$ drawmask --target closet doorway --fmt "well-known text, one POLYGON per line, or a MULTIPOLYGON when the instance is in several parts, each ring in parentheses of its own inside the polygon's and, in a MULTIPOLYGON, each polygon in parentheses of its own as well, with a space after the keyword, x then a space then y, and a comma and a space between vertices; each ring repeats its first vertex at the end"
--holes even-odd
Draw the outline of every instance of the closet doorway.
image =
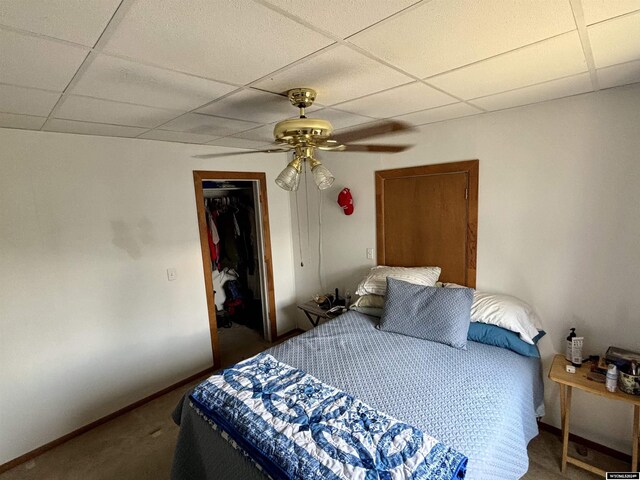
POLYGON ((214 368, 229 365, 263 350, 277 337, 268 211, 265 174, 261 172, 194 171, 194 182, 211 340, 214 368))

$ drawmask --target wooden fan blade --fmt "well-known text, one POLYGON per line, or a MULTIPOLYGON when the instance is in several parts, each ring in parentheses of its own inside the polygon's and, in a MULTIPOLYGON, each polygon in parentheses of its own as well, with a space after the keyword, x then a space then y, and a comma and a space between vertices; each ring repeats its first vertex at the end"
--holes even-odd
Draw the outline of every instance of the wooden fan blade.
POLYGON ((350 144, 346 146, 345 151, 350 152, 375 152, 392 153, 396 153, 404 151, 412 147, 412 145, 388 145, 366 144, 350 144))
POLYGON ((339 143, 348 143, 362 139, 374 137, 392 133, 408 132, 416 129, 412 126, 404 122, 389 120, 370 123, 363 126, 351 128, 335 134, 331 137, 339 143))
POLYGON ((230 156, 251 154, 260 153, 277 153, 286 152, 290 149, 282 149, 255 150, 224 153, 205 154, 199 155, 194 155, 192 158, 206 159, 211 158, 223 157, 230 156))

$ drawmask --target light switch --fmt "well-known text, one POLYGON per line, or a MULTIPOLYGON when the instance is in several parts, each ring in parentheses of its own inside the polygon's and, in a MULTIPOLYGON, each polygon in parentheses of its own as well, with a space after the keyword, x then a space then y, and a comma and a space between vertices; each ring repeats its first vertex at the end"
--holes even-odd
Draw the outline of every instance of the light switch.
POLYGON ((167 277, 169 281, 174 281, 177 277, 177 272, 175 268, 168 268, 167 271, 167 277))
POLYGON ((367 248, 366 251, 366 255, 367 259, 373 259, 374 249, 372 248, 367 248))

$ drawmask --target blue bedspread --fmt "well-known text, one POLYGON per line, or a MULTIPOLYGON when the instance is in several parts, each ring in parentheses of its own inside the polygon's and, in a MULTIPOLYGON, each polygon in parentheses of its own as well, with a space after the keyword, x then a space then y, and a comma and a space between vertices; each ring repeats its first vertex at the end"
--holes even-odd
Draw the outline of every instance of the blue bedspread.
POLYGON ((370 407, 352 396, 320 381, 304 372, 277 361, 270 355, 262 353, 209 378, 196 387, 191 396, 195 408, 233 439, 274 480, 299 479, 316 479, 338 480, 344 478, 367 480, 451 480, 464 478, 467 460, 465 456, 417 429, 370 407))
MULTIPOLYGON (((536 417, 544 414, 541 364, 539 359, 524 357, 503 348, 468 342, 468 350, 459 350, 442 344, 377 330, 373 318, 356 312, 349 312, 306 333, 265 351, 278 360, 306 372, 320 380, 352 395, 368 405, 429 434, 468 457, 467 480, 519 479, 528 469, 527 444, 538 433, 536 417)), ((175 456, 172 479, 198 478, 265 478, 256 469, 253 475, 245 459, 205 423, 204 428, 200 417, 188 407, 176 410, 181 419, 181 429, 175 456), (211 452, 212 447, 216 452, 205 457, 203 452, 211 452)))

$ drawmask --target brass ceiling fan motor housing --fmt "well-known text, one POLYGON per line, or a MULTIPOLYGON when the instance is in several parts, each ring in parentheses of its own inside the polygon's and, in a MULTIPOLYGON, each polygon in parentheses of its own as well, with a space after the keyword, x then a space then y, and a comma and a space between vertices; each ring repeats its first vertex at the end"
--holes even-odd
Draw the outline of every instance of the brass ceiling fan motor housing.
POLYGON ((333 127, 329 121, 315 118, 306 118, 304 109, 312 105, 316 97, 316 93, 313 89, 307 88, 296 88, 288 92, 288 97, 292 105, 300 109, 300 118, 284 120, 276 124, 274 128, 274 137, 276 142, 296 146, 314 146, 325 143, 330 137, 333 131, 333 127))

